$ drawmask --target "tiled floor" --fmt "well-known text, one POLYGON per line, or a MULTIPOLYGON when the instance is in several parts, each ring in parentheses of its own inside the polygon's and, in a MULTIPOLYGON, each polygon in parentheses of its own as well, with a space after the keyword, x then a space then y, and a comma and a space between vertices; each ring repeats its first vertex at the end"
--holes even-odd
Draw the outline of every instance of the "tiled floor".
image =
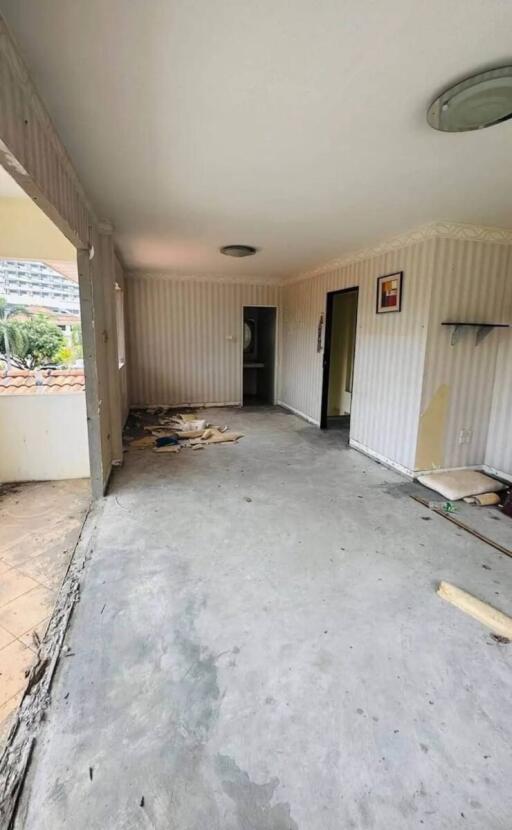
POLYGON ((26 684, 26 675, 35 658, 38 643, 44 636, 57 594, 67 569, 90 499, 89 480, 74 480, 70 481, 38 482, 0 486, 0 745, 3 743, 26 684))

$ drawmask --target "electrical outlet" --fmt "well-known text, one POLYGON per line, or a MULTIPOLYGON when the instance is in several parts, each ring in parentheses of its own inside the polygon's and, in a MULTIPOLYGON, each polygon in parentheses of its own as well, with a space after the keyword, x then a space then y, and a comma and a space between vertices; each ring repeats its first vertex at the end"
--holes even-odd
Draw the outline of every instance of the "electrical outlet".
POLYGON ((472 428, 465 428, 460 430, 459 435, 459 445, 465 444, 469 444, 472 438, 472 428))

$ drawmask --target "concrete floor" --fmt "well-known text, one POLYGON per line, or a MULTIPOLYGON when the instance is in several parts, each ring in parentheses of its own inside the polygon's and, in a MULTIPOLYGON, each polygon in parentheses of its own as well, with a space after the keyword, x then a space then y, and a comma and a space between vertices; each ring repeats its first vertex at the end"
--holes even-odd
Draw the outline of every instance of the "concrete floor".
POLYGON ((83 480, 31 482, 0 486, 0 751, 7 735, 27 683, 27 673, 37 657, 38 641, 43 639, 55 601, 74 549, 90 502, 90 480, 83 480))
POLYGON ((436 582, 445 578, 511 613, 512 564, 507 558, 409 499, 405 480, 345 446, 337 432, 324 434, 283 411, 221 412, 217 419, 247 434, 239 443, 170 455, 131 451, 114 477, 67 640, 72 656, 61 660, 46 723, 36 747, 15 826, 24 830, 161 828, 165 830, 410 830, 424 826, 437 830, 509 830, 512 825, 512 723, 510 705, 512 646, 496 644, 482 626, 436 596, 436 582))

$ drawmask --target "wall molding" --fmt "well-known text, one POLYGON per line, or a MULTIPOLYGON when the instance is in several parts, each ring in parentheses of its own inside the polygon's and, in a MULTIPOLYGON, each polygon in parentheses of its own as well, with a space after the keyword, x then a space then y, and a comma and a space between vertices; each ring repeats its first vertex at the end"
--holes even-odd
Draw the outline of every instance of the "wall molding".
POLYGON ((512 229, 505 228, 444 221, 438 221, 427 224, 390 238, 372 246, 350 253, 343 257, 331 260, 313 269, 290 276, 280 281, 283 285, 301 281, 325 274, 359 262, 368 259, 399 250, 405 247, 436 238, 445 238, 464 241, 485 242, 491 242, 495 244, 512 245, 512 229))
POLYGON ((512 246, 512 229, 446 221, 438 221, 427 224, 390 238, 375 245, 352 252, 343 257, 331 260, 310 270, 285 277, 274 275, 263 276, 259 275, 214 273, 210 272, 203 274, 159 270, 129 269, 125 272, 127 277, 143 279, 163 279, 178 282, 215 283, 249 285, 262 285, 278 287, 303 281, 332 272, 347 266, 429 240, 439 238, 465 241, 482 242, 512 246))

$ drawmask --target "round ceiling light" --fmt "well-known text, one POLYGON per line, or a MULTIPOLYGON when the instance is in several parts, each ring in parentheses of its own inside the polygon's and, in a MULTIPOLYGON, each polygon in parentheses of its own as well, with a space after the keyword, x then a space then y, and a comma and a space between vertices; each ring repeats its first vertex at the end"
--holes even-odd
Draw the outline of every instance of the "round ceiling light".
POLYGON ((452 132, 476 130, 491 126, 512 118, 512 66, 505 66, 476 74, 448 88, 432 103, 427 112, 427 119, 430 126, 437 130, 452 132))
POLYGON ((258 252, 256 248, 252 246, 241 244, 232 244, 220 248, 221 253, 227 256, 236 257, 240 258, 241 257, 251 256, 258 252))

